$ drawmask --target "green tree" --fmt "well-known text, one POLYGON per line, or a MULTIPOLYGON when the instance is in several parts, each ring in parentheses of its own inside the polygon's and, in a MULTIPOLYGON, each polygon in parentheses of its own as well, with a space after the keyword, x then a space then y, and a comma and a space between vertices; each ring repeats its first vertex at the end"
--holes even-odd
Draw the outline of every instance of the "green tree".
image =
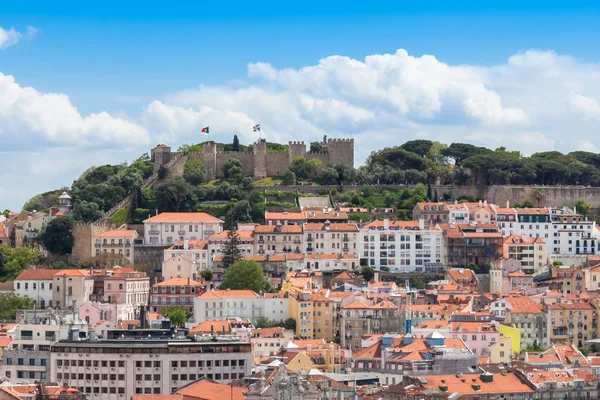
POLYGON ((227 270, 220 285, 220 289, 245 290, 252 290, 260 294, 265 288, 265 279, 263 269, 257 262, 250 260, 240 260, 231 265, 227 270))
POLYGON ((360 273, 365 281, 369 282, 374 276, 375 272, 374 268, 369 266, 362 266, 360 272, 360 273))
POLYGON ((222 264, 223 268, 227 268, 231 266, 235 263, 242 259, 243 256, 242 251, 239 246, 240 244, 240 239, 238 234, 234 227, 228 231, 227 236, 227 240, 222 250, 222 264))
POLYGON ((129 215, 128 210, 127 208, 120 208, 114 215, 108 219, 108 221, 118 227, 119 227, 127 223, 129 219, 129 215))
POLYGON ((291 318, 287 318, 281 325, 284 329, 288 329, 294 331, 296 330, 296 325, 297 323, 295 319, 291 318))
POLYGON ((0 281, 14 280, 24 269, 27 265, 35 265, 38 261, 38 252, 32 247, 11 248, 5 245, 0 245, 0 281))
POLYGON ((552 264, 554 266, 560 266, 564 265, 562 261, 558 260, 554 260, 552 264))
POLYGON ((285 185, 295 185, 296 183, 296 174, 292 171, 289 168, 285 173, 283 178, 283 182, 281 182, 285 185))
POLYGON ((186 308, 180 305, 172 305, 174 306, 169 306, 163 309, 162 314, 169 318, 173 327, 178 327, 184 326, 186 322, 190 316, 190 314, 186 308))
POLYGON ((83 200, 77 202, 74 206, 74 213, 78 219, 88 222, 97 220, 103 216, 103 212, 100 208, 98 204, 90 201, 83 200))
POLYGON ((239 140, 236 134, 235 136, 234 134, 232 146, 232 151, 237 152, 239 151, 239 140))
POLYGON ((307 179, 310 174, 310 167, 304 156, 298 156, 293 159, 291 164, 290 170, 295 173, 296 177, 299 179, 307 179))
POLYGON ((321 177, 324 184, 329 185, 333 185, 338 184, 339 175, 337 171, 337 170, 332 167, 327 167, 322 170, 322 174, 321 177))
POLYGON ((269 328, 277 326, 277 323, 274 322, 270 320, 266 317, 265 316, 262 316, 258 317, 255 324, 254 324, 256 328, 269 328))
POLYGON ((321 142, 311 142, 310 145, 310 152, 322 152, 323 150, 323 148, 321 142))
POLYGON ((243 177, 243 172, 242 165, 240 161, 236 159, 230 158, 224 163, 223 169, 224 177, 229 180, 235 183, 239 183, 243 177))
POLYGON ((0 293, 0 304, 2 304, 2 307, 0 307, 0 320, 10 321, 15 320, 17 310, 24 310, 33 309, 34 305, 34 301, 27 297, 20 297, 14 293, 10 292, 8 293, 0 293))
POLYGON ((320 175, 321 172, 323 168, 323 163, 321 160, 317 159, 312 159, 307 162, 309 172, 309 176, 314 179, 315 178, 320 175))
POLYGON ((579 213, 585 216, 588 216, 591 210, 591 203, 587 202, 583 199, 579 199, 574 205, 574 207, 578 213, 579 213))
POLYGON ((544 350, 539 344, 535 343, 531 345, 528 345, 525 350, 527 352, 540 352, 544 350))
POLYGON ((123 267, 132 265, 128 258, 123 255, 111 253, 105 252, 107 253, 101 253, 93 257, 88 261, 81 264, 85 268, 104 269, 113 268, 111 267, 119 266, 123 267))
POLYGON ((534 203, 530 200, 526 200, 522 203, 522 207, 525 208, 533 208, 535 207, 534 203))
POLYGON ((204 280, 206 282, 211 282, 213 278, 213 274, 211 270, 206 269, 201 272, 200 275, 204 280))
POLYGON ((74 242, 73 231, 74 221, 72 217, 61 217, 51 220, 40 234, 39 239, 44 246, 50 253, 64 255, 71 253, 74 242))
POLYGON ((184 169, 183 178, 188 182, 193 185, 198 185, 202 183, 206 180, 206 171, 204 165, 201 160, 194 159, 190 159, 184 164, 184 169))
POLYGON ((156 187, 154 191, 156 196, 156 205, 161 212, 185 212, 194 211, 196 208, 198 200, 193 187, 181 177, 170 179, 164 181, 156 187))
POLYGON ((424 289, 426 286, 424 281, 422 277, 416 276, 414 276, 410 278, 410 285, 416 289, 424 289))
POLYGON ((159 180, 165 180, 168 176, 169 172, 167 168, 162 165, 158 168, 157 174, 159 180))
POLYGON ((10 210, 6 209, 2 212, 2 214, 5 218, 9 218, 10 214, 10 210))

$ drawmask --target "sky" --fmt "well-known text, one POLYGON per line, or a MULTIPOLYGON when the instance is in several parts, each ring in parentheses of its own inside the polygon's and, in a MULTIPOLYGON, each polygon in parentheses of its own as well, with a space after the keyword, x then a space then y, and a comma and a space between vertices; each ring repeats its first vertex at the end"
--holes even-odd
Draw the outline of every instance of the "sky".
POLYGON ((593 2, 439 1, 419 2, 309 1, 297 2, 230 2, 74 1, 47 2, 35 1, 2 4, 0 25, 0 209, 18 210, 34 194, 67 186, 90 166, 132 161, 160 142, 174 147, 206 140, 199 130, 210 125, 210 140, 229 142, 236 133, 244 144, 258 139, 251 127, 259 122, 268 141, 303 140, 307 143, 327 137, 353 137, 358 166, 372 151, 420 138, 449 142, 467 142, 491 148, 502 146, 528 155, 538 151, 600 151, 600 45, 599 6, 593 2))

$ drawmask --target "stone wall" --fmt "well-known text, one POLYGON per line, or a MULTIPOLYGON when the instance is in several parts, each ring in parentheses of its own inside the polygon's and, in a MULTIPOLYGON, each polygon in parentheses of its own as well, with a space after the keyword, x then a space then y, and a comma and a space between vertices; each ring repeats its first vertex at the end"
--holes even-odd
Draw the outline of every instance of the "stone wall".
POLYGON ((133 250, 134 258, 134 264, 137 268, 141 268, 147 272, 151 276, 161 276, 162 270, 162 264, 164 257, 164 250, 170 247, 167 245, 162 246, 158 245, 154 246, 152 245, 135 245, 133 250), (151 266, 151 268, 147 268, 147 266, 151 266))
POLYGON ((266 164, 267 176, 283 176, 285 172, 289 167, 289 157, 288 153, 266 153, 266 164))
POLYGON ((73 263, 82 263, 89 262, 94 255, 92 248, 92 240, 93 236, 113 228, 112 224, 105 222, 101 223, 76 223, 73 228, 74 244, 69 261, 73 263))

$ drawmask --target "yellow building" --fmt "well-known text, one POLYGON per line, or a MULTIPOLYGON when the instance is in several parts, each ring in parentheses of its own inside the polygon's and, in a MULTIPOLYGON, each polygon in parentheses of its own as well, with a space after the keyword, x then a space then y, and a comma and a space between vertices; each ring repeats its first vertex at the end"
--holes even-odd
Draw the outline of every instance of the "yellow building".
POLYGON ((312 339, 314 334, 313 325, 313 305, 311 301, 311 292, 300 292, 291 290, 289 294, 289 317, 296 320, 296 328, 295 335, 303 339, 312 339))
POLYGON ((514 352, 517 353, 520 351, 521 345, 521 333, 520 329, 501 324, 498 324, 498 330, 502 338, 511 338, 511 349, 514 349, 514 352))
POLYGON ((303 372, 307 372, 316 367, 308 353, 305 351, 300 351, 297 353, 286 353, 286 356, 284 356, 284 362, 286 365, 286 369, 292 371, 296 373, 303 372))
POLYGON ((333 301, 318 293, 313 293, 310 298, 312 302, 313 312, 313 333, 315 339, 324 339, 329 342, 333 341, 334 335, 334 322, 335 314, 333 308, 333 301))
POLYGON ((590 303, 584 302, 579 302, 570 304, 560 303, 553 304, 548 307, 550 325, 549 330, 551 344, 566 343, 572 343, 578 348, 584 347, 588 348, 592 345, 586 341, 594 339, 597 334, 596 310, 590 303))
POLYGON ((538 271, 545 265, 547 261, 546 242, 541 238, 524 236, 515 234, 503 238, 503 257, 506 259, 514 259, 522 263, 522 269, 529 272, 538 271))
POLYGON ((489 348, 489 362, 493 364, 498 363, 505 363, 510 362, 512 354, 512 346, 513 338, 508 336, 502 338, 497 342, 490 345, 489 348))
POLYGON ((135 230, 110 230, 93 236, 92 245, 92 254, 97 255, 104 253, 118 254, 127 258, 133 266, 133 241, 139 236, 135 230))

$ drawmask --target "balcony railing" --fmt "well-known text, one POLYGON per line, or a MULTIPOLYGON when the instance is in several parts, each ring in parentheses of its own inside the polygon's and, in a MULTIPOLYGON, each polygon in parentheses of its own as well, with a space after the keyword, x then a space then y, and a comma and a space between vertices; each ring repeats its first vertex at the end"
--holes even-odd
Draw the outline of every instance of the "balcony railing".
POLYGON ((160 231, 158 230, 154 230, 150 229, 148 233, 151 235, 159 235, 160 233, 160 231))
POLYGON ((176 232, 180 235, 184 235, 186 234, 186 230, 179 230, 176 232))

